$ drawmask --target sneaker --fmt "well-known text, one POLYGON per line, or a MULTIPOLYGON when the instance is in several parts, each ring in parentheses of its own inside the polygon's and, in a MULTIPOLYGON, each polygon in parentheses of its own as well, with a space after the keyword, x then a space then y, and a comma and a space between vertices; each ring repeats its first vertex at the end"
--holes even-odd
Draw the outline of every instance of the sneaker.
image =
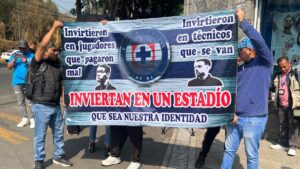
POLYGON ((296 156, 296 150, 292 148, 291 147, 288 151, 288 155, 291 156, 296 156))
POLYGON ((21 121, 17 126, 18 127, 23 127, 29 124, 29 119, 25 117, 23 117, 21 121))
POLYGON ((280 144, 275 144, 277 145, 271 145, 270 148, 277 150, 286 150, 284 151, 288 150, 288 147, 281 146, 280 144))
POLYGON ((109 156, 109 157, 101 162, 103 166, 108 166, 118 164, 121 162, 120 157, 115 157, 109 156))
POLYGON ((34 169, 44 169, 44 165, 43 161, 35 161, 34 169))
POLYGON ((127 169, 138 169, 142 166, 140 162, 131 162, 129 166, 128 165, 127 169))
POLYGON ((33 118, 31 118, 30 121, 30 128, 33 128, 31 129, 35 128, 35 122, 33 118))
POLYGON ((205 157, 203 155, 199 155, 199 156, 195 164, 195 168, 198 169, 202 168, 205 163, 205 157))
POLYGON ((89 142, 88 148, 90 153, 94 153, 95 151, 95 142, 89 142))
POLYGON ((53 159, 53 163, 56 164, 62 165, 64 167, 68 167, 72 166, 72 163, 68 160, 64 158, 66 157, 62 157, 58 159, 53 159))

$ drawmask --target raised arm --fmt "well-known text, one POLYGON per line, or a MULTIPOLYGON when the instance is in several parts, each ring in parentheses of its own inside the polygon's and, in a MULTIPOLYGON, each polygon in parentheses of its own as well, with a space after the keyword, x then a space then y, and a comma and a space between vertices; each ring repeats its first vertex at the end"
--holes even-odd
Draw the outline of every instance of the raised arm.
POLYGON ((243 18, 245 18, 245 14, 243 10, 238 10, 237 13, 238 18, 239 22, 239 26, 247 36, 250 40, 254 47, 258 57, 260 58, 258 59, 263 59, 265 63, 267 63, 268 66, 273 66, 273 57, 271 52, 262 36, 258 33, 255 29, 248 21, 243 18))
POLYGON ((48 45, 51 40, 52 36, 59 28, 63 26, 63 23, 60 21, 55 21, 52 27, 47 34, 43 37, 42 41, 37 50, 35 56, 35 60, 38 62, 40 62, 42 59, 45 52, 45 49, 47 45, 48 45))

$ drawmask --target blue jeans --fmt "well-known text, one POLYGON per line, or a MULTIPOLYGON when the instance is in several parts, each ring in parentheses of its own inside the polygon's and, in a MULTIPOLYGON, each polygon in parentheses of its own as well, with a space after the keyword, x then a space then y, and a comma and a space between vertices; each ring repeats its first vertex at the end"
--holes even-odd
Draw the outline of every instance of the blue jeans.
MULTIPOLYGON (((90 126, 90 130, 89 139, 90 142, 95 142, 96 138, 97 128, 97 126, 90 126)), ((106 146, 110 145, 110 128, 109 126, 105 126, 106 130, 106 132, 104 138, 104 143, 106 146)))
POLYGON ((35 122, 34 144, 34 148, 35 152, 34 159, 36 161, 43 161, 45 158, 45 140, 48 126, 50 126, 51 130, 52 130, 54 149, 53 155, 53 159, 57 159, 63 156, 64 154, 63 145, 64 147, 63 127, 64 127, 60 104, 56 106, 51 105, 39 104, 32 104, 32 109, 34 114, 35 122))
POLYGON ((259 146, 260 141, 264 132, 268 116, 255 116, 253 117, 238 117, 238 121, 236 125, 231 124, 227 125, 226 130, 227 130, 227 134, 225 142, 225 148, 221 169, 231 169, 235 158, 236 153, 239 147, 241 139, 244 138, 244 142, 247 159, 247 168, 250 169, 258 169, 259 156, 258 152, 259 146))

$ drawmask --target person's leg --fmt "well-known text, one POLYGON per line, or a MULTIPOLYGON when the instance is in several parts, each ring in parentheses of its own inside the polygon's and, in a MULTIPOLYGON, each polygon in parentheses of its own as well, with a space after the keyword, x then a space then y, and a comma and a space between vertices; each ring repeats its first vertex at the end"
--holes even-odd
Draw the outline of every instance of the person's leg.
POLYGON ((127 136, 126 126, 110 126, 111 136, 111 145, 110 156, 116 157, 120 157, 121 151, 122 148, 125 142, 126 142, 127 136))
POLYGON ((67 167, 72 165, 72 163, 65 158, 65 153, 63 149, 64 145, 64 126, 62 114, 60 105, 56 106, 53 106, 54 110, 55 110, 51 117, 49 124, 52 130, 53 138, 54 149, 53 156, 53 163, 56 164, 63 165, 61 166, 67 167))
POLYGON ((18 85, 14 86, 14 91, 17 98, 17 103, 19 108, 19 112, 22 116, 23 117, 29 118, 27 116, 26 108, 25 99, 25 98, 23 90, 23 85, 18 85))
POLYGON ((95 151, 95 143, 97 130, 97 126, 90 126, 89 129, 90 129, 89 134, 89 141, 88 148, 90 153, 94 153, 95 151))
POLYGON ((207 128, 207 130, 205 134, 204 139, 202 143, 202 148, 201 153, 200 151, 197 161, 196 159, 195 168, 198 169, 196 168, 201 168, 205 163, 205 159, 210 150, 212 145, 215 138, 219 132, 221 127, 209 127, 211 128, 207 128))
POLYGON ((141 155, 143 139, 143 128, 139 126, 128 126, 127 129, 128 134, 131 144, 132 144, 131 159, 132 162, 140 162, 141 160, 141 155))
POLYGON ((17 126, 18 127, 22 127, 26 126, 29 122, 29 120, 27 116, 25 100, 25 97, 23 91, 22 85, 17 85, 13 87, 14 89, 15 94, 17 99, 17 102, 19 110, 19 114, 23 117, 21 121, 17 126))
POLYGON ((105 130, 104 143, 105 147, 104 152, 104 156, 107 157, 109 156, 110 146, 111 133, 110 132, 110 126, 105 126, 105 128, 106 132, 105 130))
POLYGON ((64 132, 63 127, 64 127, 62 115, 60 106, 53 106, 54 111, 55 110, 52 116, 51 117, 49 124, 51 129, 52 129, 53 138, 54 150, 53 155, 53 159, 58 159, 64 156, 65 153, 63 149, 64 143, 64 135, 63 137, 64 132))
POLYGON ((111 147, 109 154, 109 157, 101 162, 103 166, 108 166, 120 163, 121 162, 120 157, 122 147, 124 144, 127 138, 126 126, 110 126, 110 130, 111 134, 110 133, 111 139, 111 143, 110 141, 111 147))
POLYGON ((95 142, 96 138, 97 128, 97 126, 90 126, 89 129, 89 142, 95 142))
POLYGON ((210 150, 214 140, 217 135, 220 131, 221 127, 209 127, 211 128, 207 128, 207 130, 205 134, 204 139, 202 143, 202 151, 198 154, 203 156, 206 157, 210 150))
POLYGON ((35 152, 34 159, 36 161, 44 161, 45 157, 45 142, 46 134, 47 130, 51 115, 52 114, 54 110, 52 110, 43 105, 39 104, 33 104, 32 107, 32 111, 33 111, 36 123, 36 126, 34 130, 34 148, 35 152))
POLYGON ((104 139, 104 143, 106 147, 110 147, 111 134, 110 130, 110 126, 105 126, 105 131, 106 129, 104 139))
POLYGON ((29 117, 30 127, 30 128, 34 128, 35 126, 34 115, 32 111, 32 105, 31 101, 25 98, 26 107, 27 111, 27 116, 29 117))
POLYGON ((288 111, 287 109, 283 109, 280 105, 279 108, 278 112, 279 124, 279 143, 281 146, 288 147, 288 134, 289 124, 288 115, 288 111))
POLYGON ((293 115, 293 111, 290 109, 288 113, 289 130, 288 134, 289 136, 288 135, 289 141, 289 150, 288 155, 295 156, 296 154, 297 138, 298 138, 299 128, 300 124, 299 121, 296 120, 293 115))
POLYGON ((238 124, 243 122, 241 121, 239 117, 238 122, 239 123, 235 125, 231 124, 228 124, 226 127, 226 131, 227 133, 225 143, 225 150, 223 156, 222 164, 221 165, 221 169, 231 169, 234 162, 235 156, 240 144, 240 141, 242 137, 242 133, 241 126, 238 124))
POLYGON ((259 117, 245 117, 245 121, 242 127, 243 127, 243 133, 245 148, 247 159, 247 168, 250 169, 258 169, 259 163, 259 155, 258 151, 259 149, 260 141, 264 132, 267 121, 267 116, 261 116, 259 117))

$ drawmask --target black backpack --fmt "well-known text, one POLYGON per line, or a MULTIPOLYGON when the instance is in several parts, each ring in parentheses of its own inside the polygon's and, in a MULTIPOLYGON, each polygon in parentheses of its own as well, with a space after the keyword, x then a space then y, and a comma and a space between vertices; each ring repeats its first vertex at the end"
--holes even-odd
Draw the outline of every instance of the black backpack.
POLYGON ((26 76, 25 87, 25 92, 24 90, 25 97, 29 100, 31 100, 33 96, 35 85, 41 85, 45 84, 44 81, 44 72, 45 72, 47 68, 47 64, 43 62, 40 66, 37 72, 35 73, 32 72, 31 67, 28 68, 28 72, 26 76))

